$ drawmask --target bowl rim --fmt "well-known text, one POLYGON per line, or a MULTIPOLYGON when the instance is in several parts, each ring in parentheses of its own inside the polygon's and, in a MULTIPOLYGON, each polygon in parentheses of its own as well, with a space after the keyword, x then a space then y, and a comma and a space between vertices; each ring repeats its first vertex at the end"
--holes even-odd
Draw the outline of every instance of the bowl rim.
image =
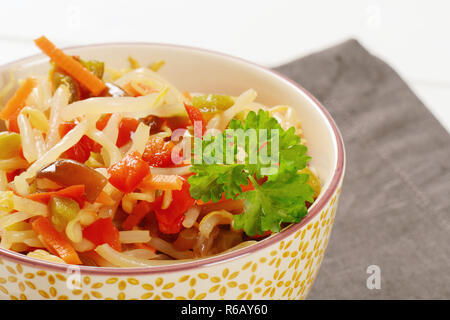
MULTIPOLYGON (((156 46, 195 51, 212 55, 242 63, 266 73, 270 74, 298 91, 316 107, 331 127, 333 137, 336 141, 337 153, 335 169, 327 189, 311 207, 306 216, 298 223, 290 226, 281 232, 247 247, 223 254, 182 263, 176 264, 156 266, 123 268, 115 267, 100 267, 60 264, 28 257, 22 254, 6 249, 0 248, 0 258, 5 258, 14 262, 45 270, 64 272, 75 269, 85 275, 98 275, 102 276, 113 275, 119 276, 134 275, 153 275, 192 270, 228 262, 252 254, 283 240, 298 231, 319 214, 335 193, 340 185, 345 169, 346 160, 344 143, 339 129, 330 114, 316 98, 299 84, 276 71, 239 57, 208 49, 193 46, 156 42, 106 42, 64 47, 60 49, 65 50, 71 50, 110 46, 156 46)), ((41 54, 35 54, 0 65, 0 69, 4 69, 10 66, 35 60, 45 56, 41 54)))

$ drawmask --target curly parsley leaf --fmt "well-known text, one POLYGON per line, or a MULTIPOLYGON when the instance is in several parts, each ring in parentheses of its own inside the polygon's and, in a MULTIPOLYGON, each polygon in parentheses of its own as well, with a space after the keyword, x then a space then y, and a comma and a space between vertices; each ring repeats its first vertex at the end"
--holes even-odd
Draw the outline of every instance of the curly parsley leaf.
POLYGON ((296 135, 294 126, 285 131, 275 118, 271 117, 268 111, 259 110, 258 115, 254 112, 250 112, 247 116, 244 122, 234 119, 229 124, 228 129, 239 130, 246 132, 250 129, 256 129, 256 140, 259 144, 249 143, 249 139, 241 141, 237 140, 237 148, 244 148, 247 155, 255 151, 258 155, 257 163, 253 165, 248 164, 249 157, 246 158, 247 168, 251 174, 255 174, 258 179, 267 175, 269 180, 276 180, 277 173, 268 175, 260 174, 270 167, 271 163, 263 160, 262 151, 267 155, 270 155, 277 150, 272 150, 276 142, 278 146, 278 160, 280 169, 284 169, 295 172, 304 168, 310 159, 306 154, 307 149, 306 146, 300 144, 300 137, 296 135), (266 134, 265 138, 260 136, 266 134), (273 134, 275 130, 277 134, 273 134))
POLYGON ((202 150, 211 150, 216 143, 220 160, 209 164, 194 164, 191 170, 196 174, 189 178, 191 196, 198 200, 218 202, 224 194, 226 199, 244 198, 244 213, 235 216, 234 225, 235 229, 243 229, 247 235, 263 234, 267 230, 278 233, 282 222, 292 223, 299 222, 307 213, 307 208, 305 202, 313 202, 314 191, 307 183, 309 174, 299 174, 298 171, 304 169, 310 157, 306 155, 307 148, 300 144, 300 139, 295 133, 295 128, 283 129, 275 118, 271 117, 269 112, 261 110, 257 113, 251 111, 243 121, 233 119, 224 132, 213 137, 209 136, 202 141, 202 150), (235 134, 232 139, 234 163, 225 165, 225 152, 231 131, 235 134), (242 186, 248 184, 250 180, 256 189, 250 191, 242 192, 242 186), (273 159, 266 155, 278 155, 278 165, 273 172, 273 159), (263 184, 259 185, 256 180, 264 177, 268 178, 263 184), (245 159, 239 159, 239 149, 245 155, 245 159), (256 162, 250 161, 252 152, 256 157, 256 162), (240 131, 241 139, 236 135, 240 131))
POLYGON ((194 165, 191 170, 196 174, 189 177, 190 191, 191 196, 195 199, 200 199, 205 202, 211 201, 215 202, 219 201, 224 193, 227 198, 235 198, 236 195, 242 192, 240 184, 248 184, 247 176, 243 170, 245 165, 234 164, 232 165, 206 164, 201 164, 199 165, 194 165))
POLYGON ((305 201, 313 202, 314 191, 307 183, 309 176, 308 174, 289 175, 289 174, 280 179, 273 181, 268 181, 261 185, 257 185, 254 190, 248 191, 243 193, 238 197, 245 200, 243 213, 234 217, 234 227, 237 229, 243 229, 247 235, 252 236, 257 234, 261 235, 266 231, 279 232, 281 223, 295 223, 300 221, 307 213, 307 209, 305 201))

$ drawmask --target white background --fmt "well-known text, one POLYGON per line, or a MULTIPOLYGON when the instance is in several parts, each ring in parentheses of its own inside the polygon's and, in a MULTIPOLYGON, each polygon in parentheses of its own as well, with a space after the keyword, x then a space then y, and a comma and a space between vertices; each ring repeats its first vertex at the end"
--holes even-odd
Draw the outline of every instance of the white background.
POLYGON ((328 47, 350 38, 356 38, 367 48, 394 67, 446 128, 450 132, 450 107, 448 102, 450 98, 450 2, 434 0, 422 1, 344 0, 339 1, 251 0, 233 0, 221 1, 205 0, 113 1, 102 0, 36 1, 2 1, 0 9, 0 64, 39 52, 31 40, 44 34, 59 46, 66 46, 98 42, 143 41, 182 44, 222 51, 267 66, 275 66, 309 53, 328 47))

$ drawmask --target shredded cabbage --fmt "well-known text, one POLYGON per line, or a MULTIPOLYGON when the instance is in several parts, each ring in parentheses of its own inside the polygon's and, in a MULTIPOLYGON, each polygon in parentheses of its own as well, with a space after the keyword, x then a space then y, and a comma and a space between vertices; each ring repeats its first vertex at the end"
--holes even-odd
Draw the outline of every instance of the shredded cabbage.
POLYGON ((117 146, 107 137, 105 133, 96 129, 92 128, 86 132, 86 135, 93 140, 103 146, 102 155, 106 165, 109 166, 121 160, 122 158, 122 154, 117 146))
POLYGON ((8 239, 9 242, 13 243, 17 243, 22 242, 27 239, 33 238, 37 238, 37 235, 34 230, 26 230, 24 231, 6 231, 5 235, 8 239))
POLYGON ((19 126, 22 145, 23 154, 26 160, 30 163, 34 162, 38 158, 38 154, 36 146, 36 139, 35 141, 33 130, 29 121, 26 116, 21 113, 17 118, 18 126, 19 126))
POLYGON ((142 155, 144 151, 149 138, 150 132, 150 127, 141 122, 138 126, 133 136, 132 143, 132 144, 128 152, 138 151, 142 155))
POLYGON ((42 243, 38 237, 32 237, 34 238, 29 238, 24 240, 23 243, 30 247, 37 248, 45 248, 45 245, 42 243))
POLYGON ((49 103, 51 99, 51 85, 47 77, 40 76, 42 77, 36 77, 37 85, 32 91, 26 100, 26 105, 31 105, 42 111, 46 111, 49 107, 49 103))
POLYGON ((128 193, 123 196, 121 202, 122 208, 126 213, 131 214, 138 200, 139 201, 145 201, 150 202, 150 203, 155 201, 155 192, 153 189, 152 191, 148 191, 144 193, 140 193, 136 192, 128 193))
POLYGON ((24 221, 34 216, 34 214, 30 213, 20 212, 17 212, 4 216, 0 218, 0 229, 4 229, 14 224, 19 222, 24 221))
POLYGON ((13 70, 11 68, 9 71, 9 79, 6 85, 4 85, 2 89, 0 91, 0 105, 2 105, 3 101, 3 99, 13 88, 15 84, 15 75, 13 70))
POLYGON ((43 156, 47 150, 43 135, 42 136, 42 132, 36 129, 33 129, 33 133, 34 135, 37 153, 39 158, 43 156))
POLYGON ((213 129, 221 131, 224 131, 226 127, 233 117, 237 114, 248 109, 256 109, 254 110, 260 109, 255 105, 250 104, 256 99, 257 95, 256 91, 252 89, 248 89, 248 90, 242 93, 235 101, 234 105, 229 108, 222 113, 215 116, 208 122, 207 129, 213 129))
POLYGON ((165 86, 169 89, 165 98, 166 104, 170 105, 173 104, 181 104, 182 107, 184 102, 188 102, 185 96, 179 91, 169 82, 156 72, 152 71, 147 68, 139 68, 125 74, 114 82, 119 86, 123 87, 130 82, 136 80, 143 80, 146 84, 151 84, 153 88, 157 90, 162 90, 165 86))
POLYGON ((169 168, 153 167, 151 169, 151 173, 154 175, 178 175, 180 176, 185 175, 190 173, 191 171, 190 172, 191 165, 185 165, 187 166, 177 167, 167 167, 169 168))
POLYGON ((70 131, 55 145, 49 150, 40 158, 35 161, 26 171, 15 177, 14 182, 17 191, 21 194, 28 193, 23 187, 26 183, 27 184, 26 180, 34 177, 39 170, 57 160, 61 154, 76 144, 82 137, 86 132, 88 125, 87 120, 84 120, 78 124, 70 131), (21 187, 17 188, 19 184, 21 187))
POLYGON ((47 261, 55 263, 66 264, 66 262, 60 258, 47 252, 48 251, 38 249, 28 253, 27 256, 33 258, 47 261))
POLYGON ((182 223, 183 227, 187 228, 191 228, 194 225, 198 218, 201 211, 201 208, 198 206, 192 206, 185 214, 184 213, 185 217, 182 223))
POLYGON ((50 106, 49 129, 46 140, 47 148, 49 149, 55 145, 60 139, 59 132, 59 125, 61 121, 60 115, 61 109, 67 105, 69 101, 70 97, 70 93, 69 88, 65 85, 60 85, 54 94, 50 102, 50 106))
POLYGON ((107 124, 103 130, 102 129, 103 132, 109 140, 115 144, 117 140, 119 132, 119 125, 122 118, 122 117, 121 113, 114 113, 109 120, 107 124))
POLYGON ((161 113, 160 109, 165 110, 168 106, 158 109, 163 103, 163 98, 167 92, 167 88, 157 93, 152 93, 146 96, 134 97, 97 97, 75 102, 70 104, 61 111, 62 120, 69 121, 82 116, 93 114, 116 113, 121 112, 127 114, 131 113, 142 112, 147 115, 152 114, 156 115, 161 113))
POLYGON ((132 243, 145 243, 149 241, 150 241, 150 232, 147 230, 132 230, 128 231, 120 231, 119 234, 120 238, 120 242, 125 244, 132 243))
POLYGON ((210 235, 214 228, 222 224, 227 224, 232 226, 234 220, 233 216, 230 212, 223 210, 218 211, 214 211, 209 213, 204 217, 202 219, 199 224, 199 231, 201 235, 207 239, 210 235))
POLYGON ((148 243, 151 246, 159 251, 164 253, 176 259, 189 259, 193 258, 193 254, 192 251, 188 250, 184 251, 177 250, 172 243, 166 241, 160 238, 154 237, 152 237, 148 243))
POLYGON ((34 216, 38 215, 43 216, 48 216, 48 208, 45 204, 25 198, 14 195, 13 196, 12 198, 13 202, 13 207, 15 210, 31 214, 34 216))
POLYGON ((15 158, 4 159, 0 160, 0 170, 9 171, 26 168, 28 167, 28 163, 25 159, 18 157, 13 157, 15 158))
POLYGON ((49 129, 49 123, 44 113, 40 110, 33 108, 27 106, 27 107, 22 108, 21 113, 28 117, 30 122, 33 127, 43 132, 47 132, 49 129))
POLYGON ((122 253, 128 256, 136 258, 144 259, 149 260, 147 259, 152 259, 158 256, 153 251, 146 249, 133 249, 131 250, 123 251, 122 253))
POLYGON ((6 191, 8 186, 8 182, 6 172, 4 170, 0 170, 0 191, 6 191))

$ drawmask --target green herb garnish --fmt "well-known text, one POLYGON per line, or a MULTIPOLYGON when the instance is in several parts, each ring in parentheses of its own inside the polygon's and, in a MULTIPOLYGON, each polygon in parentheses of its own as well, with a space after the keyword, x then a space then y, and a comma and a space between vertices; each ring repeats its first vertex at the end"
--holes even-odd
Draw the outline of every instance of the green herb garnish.
MULTIPOLYGON (((196 199, 217 202, 224 193, 226 199, 245 199, 244 212, 234 217, 234 228, 243 230, 248 236, 261 235, 266 231, 279 232, 281 227, 281 223, 297 223, 307 214, 307 208, 305 202, 313 202, 314 191, 308 184, 309 174, 297 172, 305 168, 310 157, 306 155, 307 147, 299 143, 300 139, 295 133, 294 127, 284 131, 275 118, 271 117, 268 112, 261 110, 256 114, 252 110, 243 121, 233 119, 227 129, 240 130, 245 132, 249 129, 255 130, 255 136, 248 135, 243 141, 234 137, 234 147, 235 161, 231 164, 220 164, 228 162, 224 161, 207 164, 193 164, 192 169, 196 174, 189 178, 191 196, 196 199), (267 147, 266 155, 277 150, 279 164, 273 172, 273 166, 260 151, 267 147), (245 151, 246 158, 238 164, 236 155, 238 150, 245 151), (254 190, 243 192, 241 185, 248 185, 249 181, 253 184, 254 190), (261 139, 264 131, 260 129, 266 129, 267 139, 261 139), (256 154, 256 161, 250 161, 252 154, 256 154), (259 143, 249 143, 251 139, 259 143), (278 134, 273 133, 274 129, 278 134)), ((228 130, 202 142, 202 151, 216 143, 220 146, 221 152, 225 153, 228 130)))

